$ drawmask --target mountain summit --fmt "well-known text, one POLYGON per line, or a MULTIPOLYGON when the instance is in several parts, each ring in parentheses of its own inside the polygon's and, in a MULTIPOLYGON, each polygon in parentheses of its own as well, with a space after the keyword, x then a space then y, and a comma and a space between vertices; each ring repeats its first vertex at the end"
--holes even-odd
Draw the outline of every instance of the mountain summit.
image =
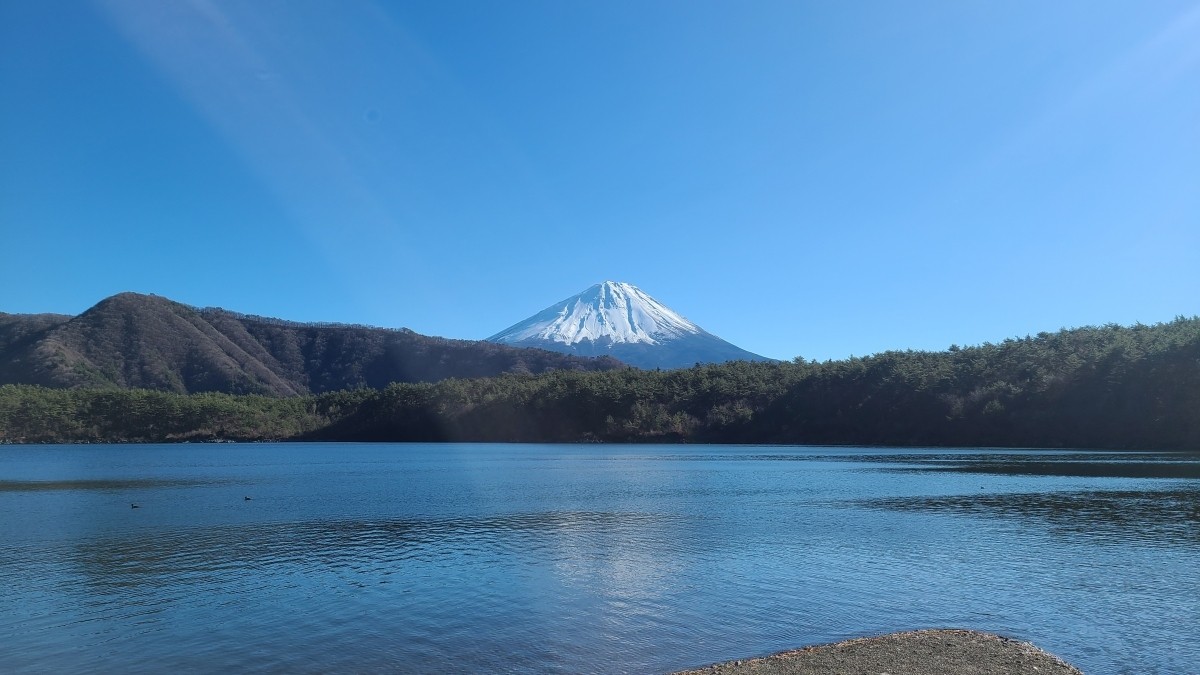
POLYGON ((586 356, 609 355, 631 365, 646 368, 678 368, 700 363, 718 363, 733 360, 770 360, 737 347, 707 332, 638 288, 628 283, 605 281, 557 303, 493 336, 487 341, 522 347, 532 347, 586 356))

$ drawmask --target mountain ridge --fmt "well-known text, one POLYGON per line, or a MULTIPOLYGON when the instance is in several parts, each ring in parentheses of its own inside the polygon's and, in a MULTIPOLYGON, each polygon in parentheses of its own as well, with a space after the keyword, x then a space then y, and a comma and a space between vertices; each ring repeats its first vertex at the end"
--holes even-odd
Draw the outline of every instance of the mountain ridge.
POLYGON ((382 387, 392 382, 431 382, 452 377, 488 377, 510 372, 535 374, 556 369, 601 370, 625 367, 613 359, 584 359, 547 351, 518 349, 480 341, 455 340, 421 335, 407 329, 394 329, 345 324, 308 324, 241 314, 215 307, 197 308, 160 296, 126 292, 107 297, 77 316, 50 314, 21 315, 0 313, 0 384, 35 384, 57 388, 141 388, 181 393, 212 391, 289 396, 363 387, 382 387))

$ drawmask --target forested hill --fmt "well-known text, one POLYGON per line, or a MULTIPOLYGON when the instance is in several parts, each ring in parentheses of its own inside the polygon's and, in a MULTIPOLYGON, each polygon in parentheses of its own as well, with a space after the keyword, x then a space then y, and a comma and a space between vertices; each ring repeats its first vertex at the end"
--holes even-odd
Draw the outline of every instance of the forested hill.
POLYGON ((587 359, 539 350, 517 349, 489 343, 428 337, 409 331, 334 324, 304 324, 241 315, 219 309, 198 309, 157 296, 123 293, 104 300, 78 316, 0 314, 0 384, 33 384, 56 388, 140 388, 179 393, 212 392, 296 395, 363 387, 383 387, 392 382, 426 382, 450 378, 488 377, 507 372, 534 374, 553 369, 601 370, 624 367, 614 359, 587 359))
POLYGON ((1174 449, 1200 451, 1200 318, 1182 319, 1153 326, 1081 328, 942 352, 891 352, 839 361, 778 363, 739 362, 663 372, 628 369, 600 372, 556 371, 537 376, 516 375, 421 384, 392 384, 381 390, 346 391, 294 398, 171 395, 151 392, 62 391, 33 387, 0 387, 0 441, 154 441, 220 437, 247 440, 270 438, 400 441, 557 441, 770 443, 1174 449))

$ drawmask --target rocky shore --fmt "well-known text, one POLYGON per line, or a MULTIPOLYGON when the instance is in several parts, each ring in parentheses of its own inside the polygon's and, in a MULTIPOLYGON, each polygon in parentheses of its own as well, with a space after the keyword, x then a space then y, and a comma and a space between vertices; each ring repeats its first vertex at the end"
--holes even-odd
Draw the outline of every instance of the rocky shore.
POLYGON ((1028 643, 986 633, 964 630, 943 629, 904 632, 875 637, 854 639, 833 644, 813 646, 760 658, 728 662, 682 672, 676 675, 1023 675, 1033 673, 1040 675, 1082 675, 1078 669, 1028 643))

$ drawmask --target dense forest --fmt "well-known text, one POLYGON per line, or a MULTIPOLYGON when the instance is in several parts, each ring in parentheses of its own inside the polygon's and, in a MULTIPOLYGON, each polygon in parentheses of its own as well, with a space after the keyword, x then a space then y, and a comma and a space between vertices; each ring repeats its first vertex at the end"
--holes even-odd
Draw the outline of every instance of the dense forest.
POLYGON ((186 395, 138 390, 53 389, 26 385, 0 386, 0 442, 263 440, 677 442, 1125 448, 1200 450, 1200 318, 1180 318, 1166 324, 1080 328, 941 352, 896 351, 838 361, 774 363, 735 362, 667 371, 643 371, 630 368, 600 371, 555 370, 537 375, 510 373, 495 377, 407 383, 288 397, 206 393, 186 395))

